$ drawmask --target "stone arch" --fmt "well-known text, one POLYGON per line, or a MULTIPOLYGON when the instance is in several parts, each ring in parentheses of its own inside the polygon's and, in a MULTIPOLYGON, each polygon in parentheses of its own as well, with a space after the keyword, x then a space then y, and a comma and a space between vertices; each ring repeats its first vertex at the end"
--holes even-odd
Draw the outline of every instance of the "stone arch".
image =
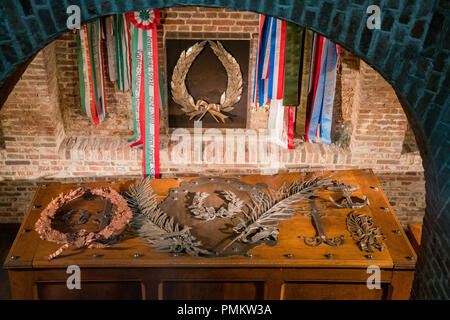
POLYGON ((80 5, 83 24, 100 16, 143 9, 193 5, 198 6, 223 7, 231 9, 253 11, 278 17, 309 28, 327 37, 357 55, 382 75, 395 89, 413 129, 422 155, 426 178, 427 204, 421 247, 413 291, 414 298, 450 298, 446 281, 449 266, 444 264, 450 257, 448 230, 450 223, 450 113, 449 101, 450 81, 449 61, 450 43, 450 3, 445 0, 416 1, 412 0, 275 0, 268 1, 252 0, 233 1, 225 0, 68 0, 61 1, 41 0, 33 1, 5 0, 0 3, 0 84, 3 85, 5 81, 20 65, 66 30, 66 8, 70 5, 80 5), (382 23, 380 30, 370 30, 366 27, 367 7, 374 4, 380 6, 382 23))

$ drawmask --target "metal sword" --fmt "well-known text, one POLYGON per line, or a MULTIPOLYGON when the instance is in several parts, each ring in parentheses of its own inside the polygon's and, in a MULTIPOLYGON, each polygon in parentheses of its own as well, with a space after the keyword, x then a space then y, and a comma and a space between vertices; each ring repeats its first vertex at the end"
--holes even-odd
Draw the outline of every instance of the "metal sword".
POLYGON ((310 202, 310 214, 313 225, 316 231, 316 237, 304 237, 300 236, 300 238, 304 238, 304 243, 309 246, 314 247, 321 245, 323 243, 328 244, 326 245, 337 247, 343 245, 344 241, 344 236, 342 235, 338 237, 332 238, 328 238, 324 230, 323 224, 321 220, 321 216, 320 212, 317 208, 313 199, 310 202))

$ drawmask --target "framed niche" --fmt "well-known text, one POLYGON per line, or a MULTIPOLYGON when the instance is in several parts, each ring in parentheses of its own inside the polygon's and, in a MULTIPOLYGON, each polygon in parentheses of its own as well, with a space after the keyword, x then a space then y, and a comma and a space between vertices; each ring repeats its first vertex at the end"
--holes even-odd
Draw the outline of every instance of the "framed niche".
MULTIPOLYGON (((226 91, 228 78, 227 72, 221 61, 220 61, 207 41, 206 40, 204 47, 192 63, 187 73, 185 83, 187 91, 192 97, 195 102, 202 100, 210 104, 219 104, 221 99, 222 94, 226 91)), ((250 40, 211 39, 210 41, 219 42, 228 53, 232 55, 239 65, 242 77, 242 93, 239 101, 233 105, 233 110, 227 112, 228 118, 223 122, 216 118, 207 111, 201 119, 203 128, 246 128, 247 121, 249 81, 250 40)), ((165 39, 166 57, 168 108, 168 118, 169 128, 194 128, 194 119, 197 120, 201 117, 199 115, 192 119, 183 111, 179 103, 174 101, 171 88, 171 84, 173 73, 182 52, 207 39, 165 39)))

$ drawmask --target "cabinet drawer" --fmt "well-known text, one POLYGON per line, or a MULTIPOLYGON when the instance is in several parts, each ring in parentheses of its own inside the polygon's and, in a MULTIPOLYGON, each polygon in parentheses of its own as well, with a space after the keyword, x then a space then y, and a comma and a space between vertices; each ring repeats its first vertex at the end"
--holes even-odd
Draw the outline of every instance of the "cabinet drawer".
POLYGON ((85 282, 81 281, 81 289, 68 289, 65 282, 38 282, 34 285, 36 286, 37 299, 44 300, 68 299, 91 300, 138 300, 143 299, 144 286, 141 282, 135 281, 110 281, 106 282, 100 281, 85 282))
POLYGON ((160 298, 171 300, 182 300, 186 299, 199 300, 226 300, 230 299, 245 300, 264 299, 264 282, 242 281, 180 281, 165 281, 160 284, 160 298))
POLYGON ((387 294, 388 284, 381 284, 380 289, 368 289, 366 283, 345 283, 323 282, 287 282, 283 284, 282 291, 282 299, 285 300, 381 300, 386 299, 387 294))

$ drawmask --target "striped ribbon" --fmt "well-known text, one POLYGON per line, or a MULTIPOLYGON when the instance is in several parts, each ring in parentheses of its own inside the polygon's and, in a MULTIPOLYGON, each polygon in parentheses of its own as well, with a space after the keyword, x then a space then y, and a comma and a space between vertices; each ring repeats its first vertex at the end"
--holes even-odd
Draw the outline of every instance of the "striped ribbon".
POLYGON ((117 85, 118 89, 124 92, 130 90, 131 76, 131 61, 130 38, 129 21, 128 14, 121 14, 113 16, 112 26, 115 51, 116 68, 117 78, 117 85))
POLYGON ((329 40, 315 33, 313 39, 313 44, 308 99, 308 104, 306 130, 306 140, 309 142, 322 142, 326 144, 331 144, 331 133, 332 115, 336 74, 336 68, 339 52, 338 46, 329 40))
POLYGON ((102 23, 100 19, 95 21, 82 26, 77 32, 77 48, 78 68, 79 78, 80 96, 82 108, 86 115, 97 125, 107 117, 105 101, 105 94, 103 58, 102 40, 103 41, 102 23))
POLYGON ((320 112, 320 108, 318 111, 318 106, 315 102, 315 98, 320 71, 322 54, 323 38, 315 33, 313 36, 313 43, 311 61, 311 65, 309 81, 308 94, 306 124, 306 142, 315 142, 315 134, 317 129, 318 123, 318 116, 320 112))
POLYGON ((157 31, 156 26, 159 21, 159 10, 145 10, 129 13, 129 19, 133 26, 131 43, 132 61, 132 104, 134 129, 135 135, 130 141, 132 147, 142 147, 144 155, 143 170, 144 168, 144 177, 159 178, 159 113, 160 97, 158 59, 157 36, 157 31))
POLYGON ((335 88, 336 82, 336 69, 339 52, 339 46, 338 46, 329 40, 327 39, 325 40, 327 49, 326 56, 326 64, 324 67, 324 88, 322 106, 320 122, 320 136, 323 143, 330 145, 331 143, 331 135, 332 119, 334 99, 335 88))
POLYGON ((282 99, 284 86, 284 66, 286 26, 286 22, 272 17, 266 17, 261 15, 260 20, 260 32, 258 44, 258 48, 255 71, 253 97, 252 101, 254 105, 261 106, 266 104, 273 99, 282 99))

